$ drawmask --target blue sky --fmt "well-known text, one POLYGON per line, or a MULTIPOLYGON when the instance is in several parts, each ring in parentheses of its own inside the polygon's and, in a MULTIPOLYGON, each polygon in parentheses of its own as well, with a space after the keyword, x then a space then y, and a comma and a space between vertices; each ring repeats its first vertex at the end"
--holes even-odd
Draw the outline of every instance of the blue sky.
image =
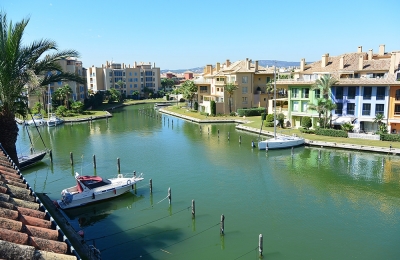
POLYGON ((352 0, 309 1, 289 0, 284 1, 258 0, 237 1, 205 0, 200 1, 166 0, 141 1, 131 0, 110 1, 64 0, 8 0, 0 2, 0 9, 7 13, 8 20, 18 21, 29 16, 30 20, 24 39, 25 44, 43 38, 55 40, 61 49, 74 49, 80 52, 84 67, 99 66, 108 60, 132 65, 134 61, 154 62, 162 69, 186 69, 223 62, 227 59, 234 61, 249 58, 253 60, 270 60, 299 61, 304 58, 308 61, 319 60, 324 52, 334 56, 349 52, 355 52, 358 46, 362 46, 364 51, 371 49, 378 53, 379 44, 386 44, 386 51, 400 50, 400 40, 398 16, 399 0, 364 1, 352 0))

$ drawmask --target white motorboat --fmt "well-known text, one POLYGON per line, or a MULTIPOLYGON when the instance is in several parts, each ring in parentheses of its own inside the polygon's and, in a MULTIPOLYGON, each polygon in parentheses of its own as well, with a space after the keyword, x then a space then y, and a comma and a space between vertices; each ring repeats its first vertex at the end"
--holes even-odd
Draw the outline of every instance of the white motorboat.
POLYGON ((47 124, 50 128, 51 127, 63 124, 64 122, 64 120, 58 117, 54 114, 50 114, 50 116, 47 122, 47 124))
POLYGON ((134 188, 134 184, 144 179, 141 174, 139 177, 134 176, 130 177, 125 177, 121 174, 118 174, 117 178, 104 179, 104 178, 97 176, 81 176, 77 173, 75 173, 75 178, 77 182, 75 186, 65 189, 61 192, 62 198, 56 201, 60 208, 65 209, 77 207, 102 200, 109 199, 118 196, 127 192, 134 188))
POLYGON ((37 115, 33 115, 31 120, 26 121, 25 124, 25 125, 32 126, 41 126, 46 125, 46 120, 44 120, 40 114, 35 114, 37 115))
MULTIPOLYGON (((305 141, 304 138, 299 137, 294 135, 295 136, 278 136, 277 138, 276 131, 276 127, 277 123, 276 116, 276 67, 275 65, 274 72, 274 137, 269 139, 259 141, 258 146, 259 150, 276 149, 281 149, 304 145, 305 141)), ((260 135, 261 133, 262 126, 261 124, 260 135)))

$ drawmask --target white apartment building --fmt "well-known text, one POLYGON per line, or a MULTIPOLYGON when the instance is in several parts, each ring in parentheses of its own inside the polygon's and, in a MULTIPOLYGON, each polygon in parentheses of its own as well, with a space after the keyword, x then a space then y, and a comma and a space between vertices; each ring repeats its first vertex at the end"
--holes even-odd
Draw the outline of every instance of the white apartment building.
POLYGON ((87 69, 87 81, 88 89, 94 92, 109 90, 109 89, 114 88, 127 96, 132 96, 137 91, 140 96, 144 96, 146 88, 156 93, 160 87, 160 68, 154 66, 155 64, 140 62, 141 63, 134 62, 133 66, 122 63, 114 63, 108 61, 100 67, 93 66, 87 69), (116 84, 120 81, 124 82, 122 86, 116 84))

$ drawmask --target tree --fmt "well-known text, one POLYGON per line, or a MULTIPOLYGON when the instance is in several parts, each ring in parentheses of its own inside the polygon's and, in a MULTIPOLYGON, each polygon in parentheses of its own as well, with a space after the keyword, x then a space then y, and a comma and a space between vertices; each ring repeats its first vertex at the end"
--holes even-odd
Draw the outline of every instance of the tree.
POLYGON ((384 115, 380 113, 376 114, 374 119, 374 123, 377 123, 378 125, 378 132, 379 130, 381 125, 384 119, 384 115))
POLYGON ((308 130, 312 125, 312 122, 310 117, 308 116, 304 116, 303 118, 302 116, 301 125, 302 127, 308 130))
POLYGON ((80 101, 75 101, 77 102, 73 102, 71 105, 71 108, 73 112, 80 114, 83 112, 84 104, 80 101))
POLYGON ((175 85, 175 84, 174 80, 168 78, 164 78, 161 80, 161 84, 163 88, 165 94, 166 92, 166 88, 170 89, 171 88, 175 85))
POLYGON ((6 13, 0 12, 0 59, 1 64, 0 69, 0 142, 15 163, 19 165, 16 148, 16 144, 18 133, 18 127, 14 117, 17 115, 26 116, 27 110, 26 102, 27 98, 23 95, 24 87, 28 86, 27 93, 40 87, 47 86, 51 83, 67 80, 76 81, 84 83, 84 80, 79 76, 75 74, 64 72, 58 62, 60 60, 69 57, 79 57, 78 52, 73 50, 59 51, 55 42, 48 40, 43 40, 36 41, 26 46, 22 44, 25 29, 29 22, 29 18, 20 21, 15 23, 8 22, 6 13), (45 54, 50 51, 51 53, 45 54))
POLYGON ((318 100, 317 98, 317 104, 310 104, 308 105, 308 109, 312 110, 317 111, 318 115, 318 122, 320 127, 324 126, 323 125, 323 121, 321 117, 321 116, 324 112, 324 103, 325 103, 323 98, 319 98, 318 100))
POLYGON ((115 102, 119 102, 121 97, 121 92, 114 88, 110 88, 108 91, 109 97, 109 101, 107 102, 111 103, 117 101, 115 102))
POLYGON ((193 105, 193 100, 195 95, 197 91, 197 87, 192 80, 187 80, 181 85, 183 95, 185 99, 189 100, 191 105, 191 110, 193 105))
POLYGON ((328 74, 324 74, 321 78, 316 80, 314 84, 312 85, 311 89, 315 90, 318 89, 322 92, 321 93, 322 97, 326 100, 330 98, 329 97, 331 92, 331 87, 337 83, 338 81, 334 78, 332 77, 328 74))
POLYGON ((354 126, 355 125, 350 124, 352 123, 347 122, 341 125, 341 129, 347 132, 351 132, 353 130, 354 126))
POLYGON ((139 93, 140 95, 139 91, 135 90, 133 93, 134 98, 136 95, 136 99, 139 99, 139 93))
POLYGON ((324 102, 324 109, 323 107, 324 113, 324 128, 325 128, 329 125, 329 127, 331 127, 332 123, 332 110, 336 109, 337 105, 331 100, 329 99, 324 102), (329 124, 327 123, 329 122, 329 124))
POLYGON ((71 88, 67 83, 66 85, 65 85, 61 88, 61 92, 63 96, 64 103, 66 108, 69 109, 69 105, 68 103, 69 97, 73 92, 71 88))
POLYGON ((233 94, 238 88, 238 86, 233 83, 227 83, 224 87, 225 93, 226 91, 229 95, 229 111, 231 115, 232 109, 231 110, 232 102, 231 98, 233 94))

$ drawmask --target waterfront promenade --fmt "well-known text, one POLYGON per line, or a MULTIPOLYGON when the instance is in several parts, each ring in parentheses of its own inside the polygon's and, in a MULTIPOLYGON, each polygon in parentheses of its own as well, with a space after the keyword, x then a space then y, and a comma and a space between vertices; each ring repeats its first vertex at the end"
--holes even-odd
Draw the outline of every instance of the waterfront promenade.
MULTIPOLYGON (((366 144, 364 145, 359 145, 346 143, 317 141, 305 139, 305 144, 309 146, 318 147, 326 147, 338 149, 345 149, 357 151, 361 151, 379 153, 398 155, 400 154, 400 149, 396 148, 384 147, 370 146, 366 144)), ((166 110, 167 109, 160 109, 159 111, 163 113, 167 114, 187 120, 192 122, 199 123, 237 123, 236 129, 262 135, 263 136, 274 136, 274 133, 270 131, 262 130, 256 128, 242 125, 249 122, 248 120, 244 119, 222 119, 218 118, 206 119, 199 119, 166 110)), ((277 135, 282 135, 284 134, 277 133, 277 135)))

